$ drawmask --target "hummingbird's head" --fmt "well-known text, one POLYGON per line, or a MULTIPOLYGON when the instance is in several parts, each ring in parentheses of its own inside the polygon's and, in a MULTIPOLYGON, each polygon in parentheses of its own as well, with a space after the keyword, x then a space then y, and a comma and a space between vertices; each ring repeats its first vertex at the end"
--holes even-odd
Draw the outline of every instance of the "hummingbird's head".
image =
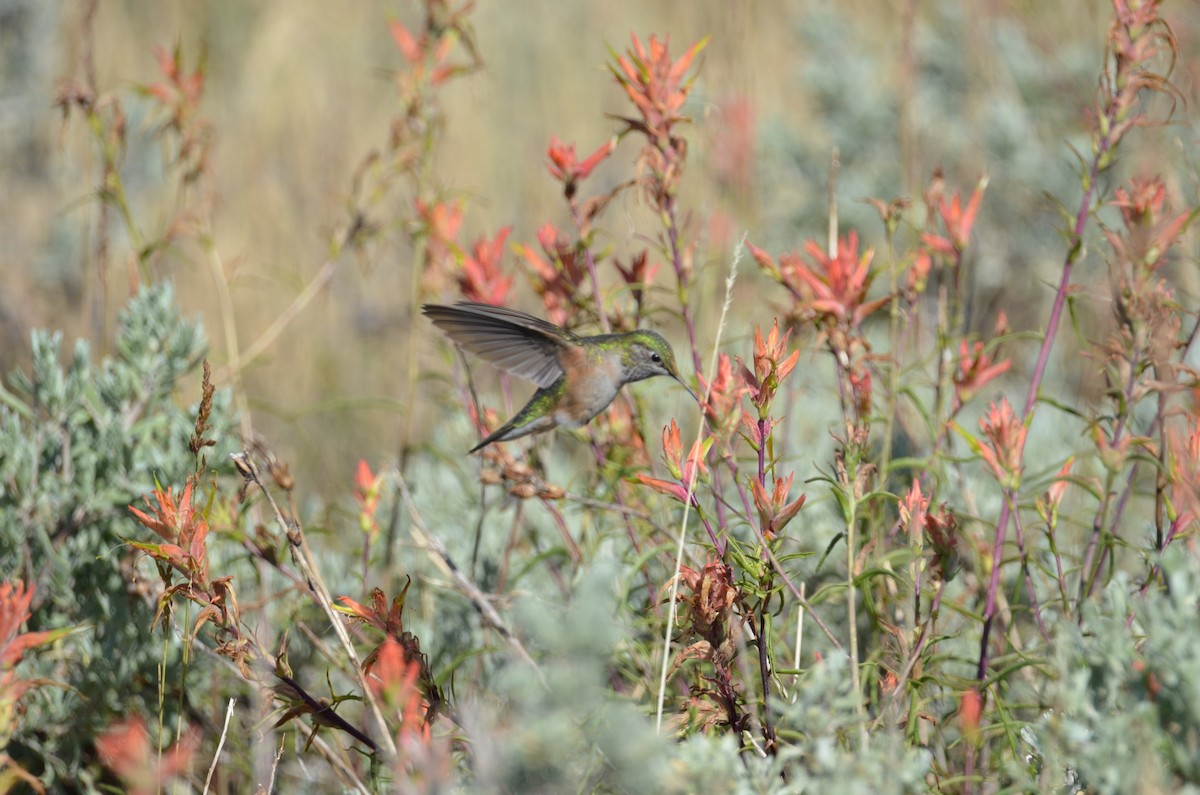
POLYGON ((626 383, 663 375, 671 377, 685 387, 692 396, 697 397, 679 375, 673 351, 669 343, 657 332, 650 330, 638 330, 627 334, 627 344, 623 353, 624 380, 626 383))

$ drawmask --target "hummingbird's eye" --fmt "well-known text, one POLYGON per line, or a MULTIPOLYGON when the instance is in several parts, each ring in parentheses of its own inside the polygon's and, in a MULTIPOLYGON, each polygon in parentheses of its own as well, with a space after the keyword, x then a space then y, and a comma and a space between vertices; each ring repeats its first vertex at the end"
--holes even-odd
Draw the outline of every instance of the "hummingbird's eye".
POLYGON ((651 354, 651 360, 656 363, 661 363, 662 360, 660 354, 655 352, 651 354))

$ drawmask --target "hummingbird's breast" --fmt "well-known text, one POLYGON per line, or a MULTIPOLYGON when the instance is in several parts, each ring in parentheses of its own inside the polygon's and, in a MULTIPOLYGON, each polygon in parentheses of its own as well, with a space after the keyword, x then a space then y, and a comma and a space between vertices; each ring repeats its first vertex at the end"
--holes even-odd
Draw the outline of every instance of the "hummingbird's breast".
POLYGON ((557 423, 567 428, 577 428, 583 426, 610 404, 616 396, 622 384, 622 364, 620 352, 582 346, 575 346, 563 351, 559 359, 564 371, 565 385, 562 399, 554 412, 557 423))

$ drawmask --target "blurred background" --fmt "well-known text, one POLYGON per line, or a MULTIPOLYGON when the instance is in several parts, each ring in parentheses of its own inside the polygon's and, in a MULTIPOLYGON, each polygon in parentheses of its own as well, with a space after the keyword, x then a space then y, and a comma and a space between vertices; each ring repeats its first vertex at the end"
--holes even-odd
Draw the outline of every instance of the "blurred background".
MULTIPOLYGON (((561 194, 546 170, 546 147, 553 134, 587 154, 614 134, 627 106, 605 65, 635 34, 669 36, 673 54, 710 34, 690 101, 689 166, 682 199, 691 232, 698 286, 693 298, 702 345, 709 341, 733 247, 742 235, 776 255, 825 236, 831 151, 838 149, 839 223, 879 249, 885 245, 877 211, 861 199, 919 198, 935 167, 944 170, 948 187, 968 193, 985 174, 989 180, 972 250, 970 323, 987 332, 1003 303, 1013 330, 1038 330, 1064 255, 1056 200, 1075 207, 1080 190, 1072 147, 1088 147, 1088 121, 1111 4, 1100 0, 954 2, 950 0, 850 0, 846 2, 688 2, 522 0, 516 3, 481 2, 471 16, 481 71, 445 86, 444 124, 429 177, 437 193, 463 201, 463 242, 513 227, 509 242, 536 245, 536 229, 548 222, 569 229, 561 194)), ((70 82, 90 79, 122 100, 128 140, 119 167, 132 214, 151 238, 175 222, 180 198, 152 132, 163 120, 139 88, 161 79, 154 47, 180 48, 188 65, 204 55, 207 74, 200 110, 214 134, 207 174, 188 201, 204 208, 212 226, 155 256, 155 273, 173 281, 184 313, 202 318, 217 371, 266 332, 327 263, 332 242, 346 229, 356 170, 368 153, 386 144, 398 107, 396 76, 407 67, 387 27, 392 19, 416 29, 418 8, 409 4, 266 0, 252 4, 109 0, 97 3, 0 0, 0 371, 27 365, 29 329, 50 326, 105 346, 139 275, 120 218, 98 210, 103 162, 80 114, 67 119, 54 100, 70 82)), ((375 214, 385 222, 368 247, 338 256, 332 279, 241 373, 254 429, 292 463, 305 491, 342 494, 355 459, 393 459, 404 443, 423 445, 433 429, 450 428, 453 449, 468 447, 473 431, 442 383, 453 364, 433 329, 412 311, 414 247, 401 219, 413 217, 412 195, 400 189, 375 214), (411 335, 417 335, 422 383, 410 393, 405 361, 411 335)), ((1181 53, 1173 77, 1179 93, 1172 122, 1127 140, 1112 180, 1153 167, 1186 202, 1198 200, 1196 112, 1200 19, 1191 3, 1166 4, 1181 53)), ((626 256, 642 248, 654 225, 631 190, 603 216, 598 244, 626 256)), ((751 323, 769 322, 756 295, 767 282, 744 260, 732 331, 723 348, 744 355, 751 323)), ((637 150, 623 144, 593 177, 597 191, 632 178, 637 150)), ((1068 354, 1055 363, 1057 385, 1088 394, 1095 368, 1068 354)), ((1102 302, 1104 263, 1089 256, 1075 282, 1102 302)), ((1194 262, 1171 273, 1185 295, 1197 295, 1194 262)), ((520 276, 511 302, 535 312, 539 304, 520 276)), ((1013 350, 1019 379, 1035 349, 1013 350)), ((683 332, 665 316, 654 321, 677 341, 683 332)), ((1082 312, 1077 328, 1108 322, 1082 312)), ((505 268, 520 273, 511 251, 505 268)), ((657 283, 672 284, 666 267, 657 283)))

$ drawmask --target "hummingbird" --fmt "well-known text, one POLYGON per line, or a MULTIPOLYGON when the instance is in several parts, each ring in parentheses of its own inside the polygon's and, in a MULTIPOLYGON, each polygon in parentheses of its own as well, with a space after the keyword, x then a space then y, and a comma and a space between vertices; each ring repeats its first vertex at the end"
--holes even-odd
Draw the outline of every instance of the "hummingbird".
POLYGON ((427 304, 421 310, 458 345, 510 373, 533 382, 539 387, 530 400, 514 417, 470 450, 472 454, 494 442, 507 441, 558 427, 580 428, 609 406, 623 385, 655 376, 669 376, 681 384, 696 401, 700 400, 680 377, 671 345, 656 330, 641 330, 583 337, 542 319, 515 310, 474 302, 458 302, 451 306, 427 304))

